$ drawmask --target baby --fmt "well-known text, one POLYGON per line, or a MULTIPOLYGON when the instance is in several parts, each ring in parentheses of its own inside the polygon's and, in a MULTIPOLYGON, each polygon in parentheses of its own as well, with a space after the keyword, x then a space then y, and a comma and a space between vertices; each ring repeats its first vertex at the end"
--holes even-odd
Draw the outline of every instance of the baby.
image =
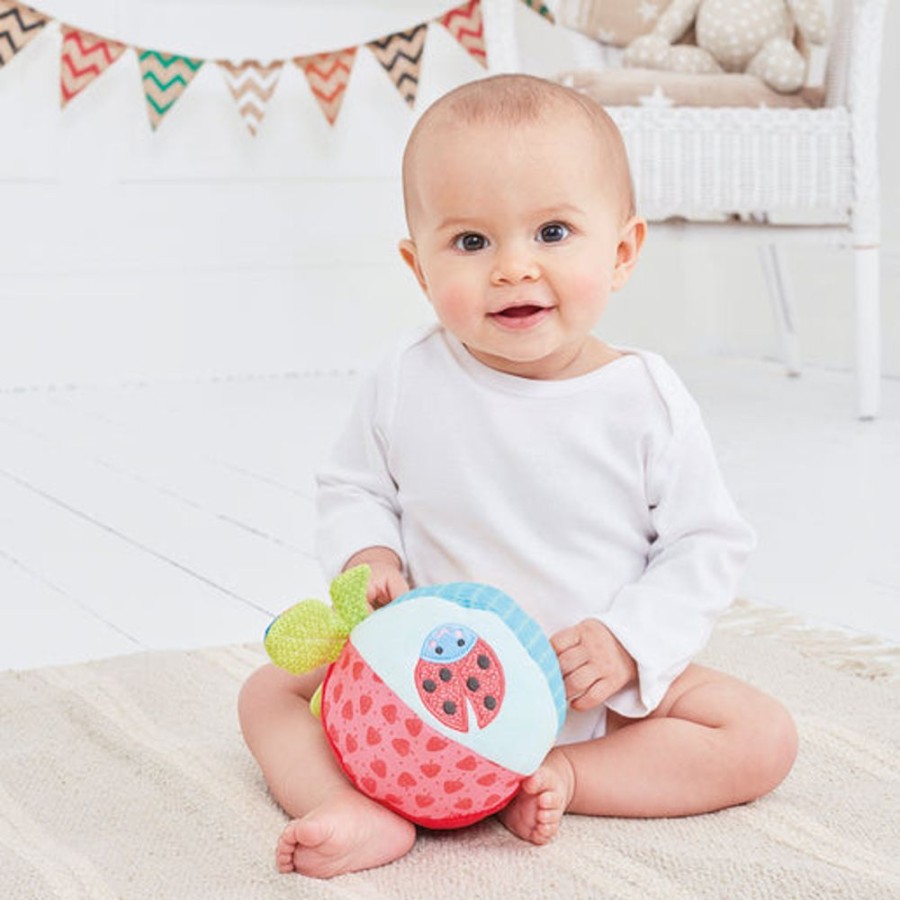
MULTIPOLYGON (((409 235, 399 247, 440 323, 402 343, 367 382, 332 461, 319 477, 318 550, 330 574, 365 561, 372 569, 368 600, 378 608, 414 586, 464 580, 489 583, 513 596, 550 636, 563 674, 570 711, 558 743, 499 818, 511 832, 537 845, 552 840, 566 811, 597 816, 676 816, 706 812, 752 800, 772 790, 787 775, 797 751, 794 724, 782 705, 733 677, 693 663, 721 610, 728 606, 753 539, 724 486, 696 405, 671 369, 654 353, 614 348, 593 334, 611 294, 625 285, 637 264, 647 225, 636 215, 625 149, 616 126, 600 107, 564 87, 518 74, 465 84, 427 109, 410 137, 402 166, 409 235)), ((415 840, 415 826, 356 791, 342 774, 306 704, 324 673, 297 678, 269 665, 250 677, 240 696, 241 727, 275 798, 292 817, 275 850, 279 869, 322 877, 384 864, 405 855, 415 840)))

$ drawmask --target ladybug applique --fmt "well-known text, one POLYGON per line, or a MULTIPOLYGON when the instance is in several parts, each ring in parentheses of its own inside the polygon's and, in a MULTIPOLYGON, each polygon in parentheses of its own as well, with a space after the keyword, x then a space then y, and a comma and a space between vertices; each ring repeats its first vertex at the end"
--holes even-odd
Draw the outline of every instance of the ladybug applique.
POLYGON ((483 729, 495 719, 502 705, 505 689, 505 681, 502 667, 494 650, 470 628, 457 624, 444 624, 433 629, 425 639, 415 671, 415 678, 418 694, 426 708, 443 724, 457 731, 467 732, 470 728, 467 707, 471 706, 479 729, 483 729))

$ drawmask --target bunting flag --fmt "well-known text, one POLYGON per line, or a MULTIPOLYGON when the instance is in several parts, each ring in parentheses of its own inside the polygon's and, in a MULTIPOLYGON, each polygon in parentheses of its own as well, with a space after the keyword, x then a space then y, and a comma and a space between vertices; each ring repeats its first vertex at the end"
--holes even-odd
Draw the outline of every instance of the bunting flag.
POLYGON ((334 125, 341 107, 349 80, 356 53, 357 47, 351 47, 332 53, 325 53, 295 58, 294 63, 304 72, 312 92, 319 104, 328 122, 334 125))
POLYGON ((525 4, 550 22, 555 24, 555 18, 553 13, 547 5, 541 0, 522 0, 525 4))
POLYGON ((481 8, 481 0, 469 0, 460 6, 451 10, 437 19, 480 65, 487 69, 487 56, 482 13, 481 8))
POLYGON ((389 76, 408 105, 413 108, 415 101, 421 64, 428 24, 423 23, 405 32, 399 32, 371 42, 367 45, 389 76))
POLYGON ((127 46, 123 44, 63 25, 61 29, 63 38, 60 61, 61 106, 65 107, 69 101, 85 88, 123 54, 127 46))
POLYGON ((220 60, 219 65, 234 99, 251 135, 255 136, 264 117, 267 105, 276 88, 283 65, 283 61, 275 61, 266 65, 253 61, 245 61, 239 64, 220 60))
POLYGON ((164 117, 183 93, 204 62, 177 55, 164 54, 158 51, 136 49, 138 55, 151 126, 155 131, 164 117))
MULTIPOLYGON (((62 108, 98 78, 130 48, 137 54, 151 127, 155 131, 206 61, 124 44, 60 22, 62 41, 60 57, 60 91, 62 108)), ((243 62, 217 61, 250 135, 257 134, 287 59, 264 64, 247 58, 243 62)), ((423 22, 411 28, 370 41, 366 44, 410 108, 415 105, 429 22, 423 22)), ((294 57, 293 61, 302 71, 329 124, 334 125, 341 110, 359 45, 338 50, 294 57)), ((41 31, 53 18, 15 0, 0 0, 0 70, 41 31)), ((484 68, 488 67, 482 0, 452 0, 458 4, 432 20, 446 28, 459 45, 484 68)), ((528 7, 553 22, 553 15, 544 0, 522 0, 528 7)))
POLYGON ((0 68, 7 64, 18 52, 40 33, 41 29, 47 24, 49 18, 28 7, 6 0, 0 0, 0 68))

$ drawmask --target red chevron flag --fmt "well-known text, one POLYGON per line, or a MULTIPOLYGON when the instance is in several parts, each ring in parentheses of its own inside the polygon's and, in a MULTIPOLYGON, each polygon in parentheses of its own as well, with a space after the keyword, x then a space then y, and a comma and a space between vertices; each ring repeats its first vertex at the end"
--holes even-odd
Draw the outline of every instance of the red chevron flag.
POLYGON ((6 64, 27 44, 38 35, 49 20, 48 17, 26 6, 22 6, 8 0, 0 0, 0 69, 6 64))
POLYGON ((414 106, 417 91, 419 75, 427 30, 427 23, 423 23, 405 32, 395 33, 366 44, 386 71, 409 106, 414 106))
POLYGON ((481 0, 469 0, 460 6, 449 11, 437 19, 480 65, 487 68, 487 58, 482 11, 481 6, 481 0))
POLYGON ((62 24, 61 29, 63 40, 61 50, 60 82, 62 107, 98 77, 124 53, 126 45, 66 26, 62 24))
POLYGON ((357 47, 350 47, 331 53, 325 53, 295 58, 294 63, 304 72, 312 92, 330 124, 334 125, 342 104, 355 59, 357 47))

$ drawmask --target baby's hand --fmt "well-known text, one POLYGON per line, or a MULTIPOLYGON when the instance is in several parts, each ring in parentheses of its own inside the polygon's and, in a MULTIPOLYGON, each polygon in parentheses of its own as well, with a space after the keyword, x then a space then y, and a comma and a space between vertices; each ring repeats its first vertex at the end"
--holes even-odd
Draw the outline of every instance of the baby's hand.
POLYGON ((551 643, 558 657, 565 685, 567 698, 572 708, 578 710, 586 710, 600 705, 636 678, 638 669, 634 660, 606 626, 594 619, 587 619, 574 626, 563 630, 551 637, 551 643))
POLYGON ((401 561, 393 551, 385 547, 372 547, 357 553, 345 564, 345 570, 364 563, 370 567, 370 576, 367 588, 367 600, 373 610, 388 604, 397 597, 409 591, 410 587, 403 574, 401 561))

